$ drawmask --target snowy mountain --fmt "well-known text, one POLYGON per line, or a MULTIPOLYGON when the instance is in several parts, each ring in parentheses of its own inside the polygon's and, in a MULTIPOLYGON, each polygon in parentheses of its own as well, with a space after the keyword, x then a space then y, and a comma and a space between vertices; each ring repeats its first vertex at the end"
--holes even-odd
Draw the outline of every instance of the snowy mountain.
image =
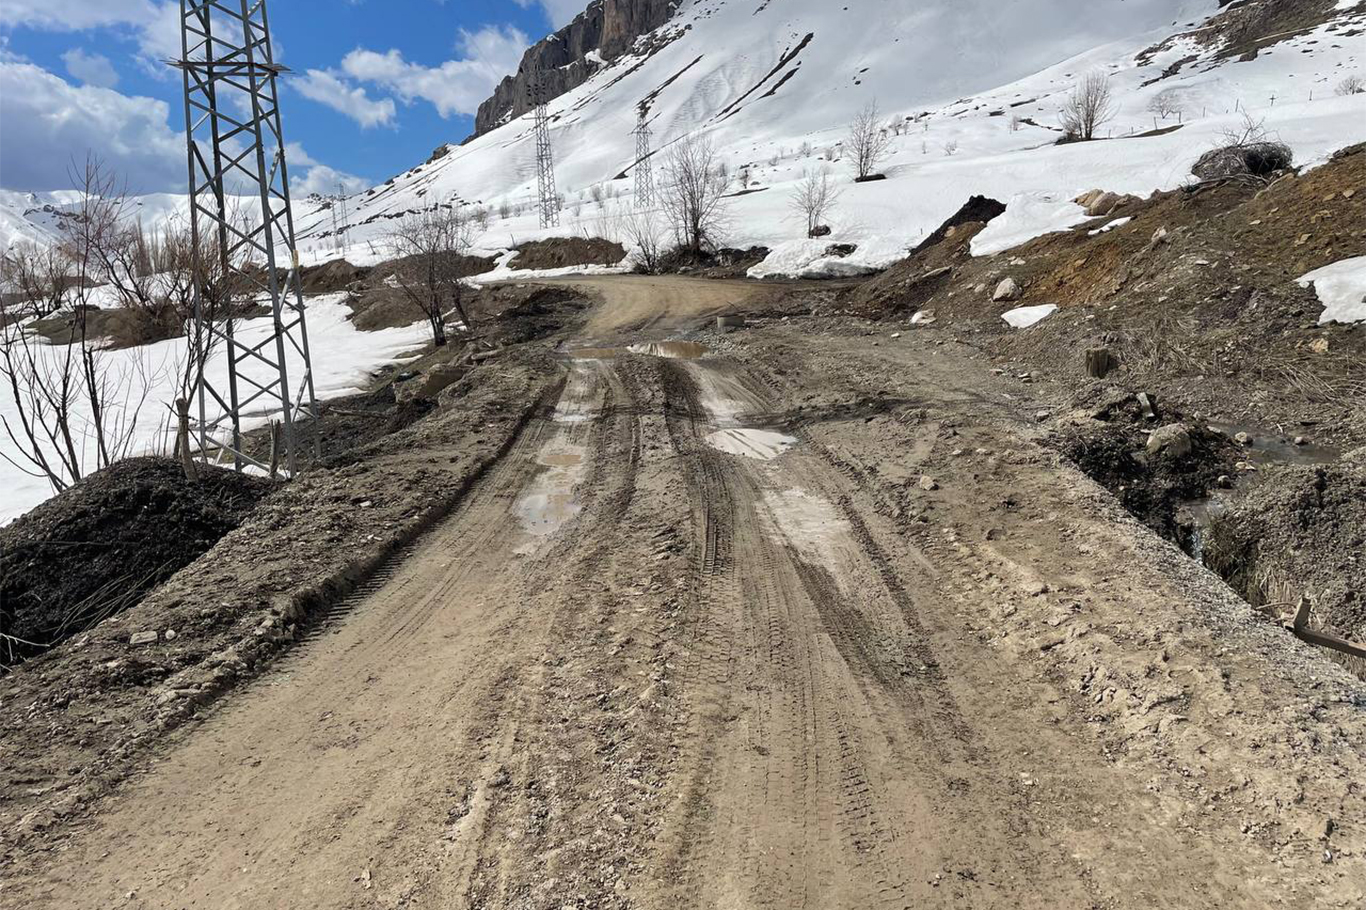
MULTIPOLYGON (((447 145, 422 164, 349 201, 348 258, 380 259, 394 218, 437 202, 460 201, 486 206, 493 215, 480 245, 492 251, 550 234, 613 234, 612 215, 628 209, 636 159, 634 130, 637 106, 645 104, 654 136, 656 171, 668 145, 685 136, 705 134, 718 146, 733 176, 745 173, 750 186, 730 202, 729 246, 768 246, 774 252, 756 274, 815 274, 884 268, 976 193, 1021 201, 1011 208, 1029 231, 1065 228, 1082 216, 1070 199, 1091 188, 1145 194, 1187 181, 1191 163, 1249 115, 1293 147, 1301 165, 1366 138, 1366 95, 1339 97, 1334 89, 1348 74, 1361 73, 1366 52, 1366 0, 1125 0, 1105 3, 1104 16, 1090 0, 677 0, 660 27, 640 35, 627 28, 664 16, 655 0, 595 0, 575 23, 529 50, 522 67, 555 65, 577 73, 550 105, 558 187, 567 202, 560 230, 541 232, 530 204, 536 197, 535 146, 529 113, 458 145, 447 145), (789 204, 793 184, 810 169, 828 169, 844 192, 832 222, 834 239, 859 248, 837 263, 822 256, 830 241, 810 242, 789 204), (1059 111, 1079 78, 1097 70, 1110 75, 1118 110, 1102 130, 1108 141, 1059 146, 1059 111), (893 135, 882 183, 853 185, 842 145, 855 112, 875 100, 893 135)), ((16 236, 41 237, 58 217, 43 207, 55 201, 0 199, 0 247, 16 236)), ((306 259, 336 254, 331 208, 318 200, 298 200, 295 218, 306 259)), ((485 121, 507 119, 515 108, 519 76, 512 74, 485 106, 485 121)), ((149 213, 184 209, 172 196, 147 203, 149 213)))
MULTIPOLYGON (((854 113, 873 100, 896 129, 882 184, 845 186, 835 235, 860 247, 842 266, 852 270, 886 266, 976 192, 1008 199, 1026 194, 1047 224, 1064 226, 1080 213, 1068 200, 1092 187, 1145 194, 1189 180, 1189 165, 1248 113, 1295 148, 1301 164, 1366 138, 1366 96, 1340 97, 1333 90, 1348 74, 1362 72, 1366 2, 1339 0, 1222 4, 1212 0, 1136 0, 1109 4, 1103 17, 1088 0, 685 0, 665 24, 550 104, 559 190, 567 197, 563 233, 606 233, 611 211, 627 205, 635 165, 635 114, 645 104, 658 149, 687 135, 707 134, 722 151, 733 175, 746 170, 752 191, 733 200, 729 245, 761 244, 775 249, 765 274, 807 272, 828 244, 807 242, 787 203, 792 183, 811 167, 849 175, 841 146, 854 113), (1117 141, 1057 146, 1059 111, 1078 78, 1094 70, 1109 73, 1119 108, 1103 132, 1117 141), (623 197, 598 207, 589 196, 623 197), (1159 95, 1171 108, 1154 114, 1159 95)), ((391 219, 437 200, 459 200, 513 211, 513 217, 494 221, 483 245, 495 248, 543 235, 525 204, 535 198, 534 144, 529 114, 459 146, 446 146, 431 160, 352 201, 353 239, 379 241, 391 219)), ((319 216, 307 229, 318 239, 330 232, 329 219, 319 216)))

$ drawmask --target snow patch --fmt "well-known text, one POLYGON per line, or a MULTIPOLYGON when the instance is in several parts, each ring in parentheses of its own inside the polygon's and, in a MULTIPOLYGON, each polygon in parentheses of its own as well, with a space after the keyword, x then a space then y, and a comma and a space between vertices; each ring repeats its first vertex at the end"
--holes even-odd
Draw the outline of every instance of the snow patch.
POLYGON ((1356 257, 1337 262, 1309 273, 1297 280, 1300 285, 1306 287, 1312 284, 1320 301, 1326 306, 1319 320, 1321 325, 1332 322, 1351 323, 1366 321, 1366 257, 1356 257))
POLYGON ((1128 216, 1115 219, 1109 222, 1103 226, 1089 231, 1087 236, 1096 236, 1113 230, 1123 226, 1129 223, 1133 220, 1132 216, 1128 216))
POLYGON ((1031 327, 1050 315, 1058 309, 1058 305, 1047 304, 1015 308, 1003 314, 1001 318, 1013 327, 1021 329, 1031 327))
POLYGON ((1011 198, 1004 213, 991 221, 971 242, 972 256, 993 255, 1016 247, 1036 238, 1050 233, 1066 231, 1088 219, 1085 209, 1074 201, 1061 199, 1057 194, 1045 192, 1019 193, 1011 198))

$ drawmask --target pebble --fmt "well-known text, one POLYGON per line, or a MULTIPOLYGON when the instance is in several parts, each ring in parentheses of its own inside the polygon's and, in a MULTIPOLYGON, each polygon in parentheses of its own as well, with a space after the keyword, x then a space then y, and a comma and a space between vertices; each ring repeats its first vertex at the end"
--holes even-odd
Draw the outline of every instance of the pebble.
POLYGON ((129 645, 134 646, 156 643, 159 637, 158 632, 154 630, 147 630, 134 633, 130 636, 129 645))
POLYGON ((921 489, 928 492, 937 490, 939 487, 938 483, 931 477, 927 475, 922 475, 919 480, 918 484, 921 489))

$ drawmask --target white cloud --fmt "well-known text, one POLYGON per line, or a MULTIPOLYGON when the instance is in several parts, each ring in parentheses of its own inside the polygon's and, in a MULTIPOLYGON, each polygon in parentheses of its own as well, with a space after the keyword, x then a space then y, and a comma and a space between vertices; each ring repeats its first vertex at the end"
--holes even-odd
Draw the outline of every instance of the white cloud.
POLYGON ((70 75, 88 85, 110 88, 115 87, 120 77, 107 57, 97 54, 89 54, 82 48, 74 48, 61 55, 70 75))
POLYGON ((149 0, 0 0, 0 26, 23 26, 60 31, 78 31, 92 28, 126 24, 139 25, 152 19, 156 14, 156 6, 149 0))
MULTIPOLYGON (((130 96, 96 85, 75 86, 58 76, 31 63, 0 57, 0 170, 0 188, 22 191, 43 192, 71 187, 70 168, 93 152, 135 194, 155 192, 185 193, 186 178, 185 144, 180 127, 171 125, 171 107, 165 102, 151 98, 130 96)), ((354 193, 370 185, 362 178, 337 170, 312 158, 300 144, 290 144, 287 151, 295 195, 335 191, 339 183, 354 193)))
POLYGON ((134 97, 94 85, 74 86, 55 74, 28 63, 0 62, 0 120, 6 127, 0 131, 0 187, 29 191, 47 191, 69 186, 69 165, 92 150, 127 181, 131 192, 184 190, 185 154, 182 136, 168 125, 170 109, 166 102, 144 97, 134 97))
POLYGON ((352 85, 331 71, 309 69, 303 78, 290 82, 305 97, 339 111, 354 120, 364 128, 392 124, 396 110, 394 101, 388 98, 372 99, 363 87, 352 85))
POLYGON ((356 81, 374 84, 393 92, 405 102, 424 100, 430 102, 443 117, 473 114, 502 78, 516 69, 530 40, 522 31, 509 27, 488 27, 475 32, 460 30, 457 49, 463 56, 434 67, 427 67, 406 61, 400 51, 392 49, 384 53, 358 48, 344 58, 340 66, 345 74, 356 81))

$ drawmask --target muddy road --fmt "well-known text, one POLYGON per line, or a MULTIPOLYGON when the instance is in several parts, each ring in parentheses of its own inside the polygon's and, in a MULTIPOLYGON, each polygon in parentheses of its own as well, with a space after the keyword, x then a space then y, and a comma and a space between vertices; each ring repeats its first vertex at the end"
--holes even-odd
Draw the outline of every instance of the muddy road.
POLYGON ((813 908, 1350 908, 1365 900, 1362 764, 1366 700, 1338 668, 1256 617, 1217 580, 1123 514, 1104 492, 1039 446, 1021 418, 1038 405, 1000 383, 966 347, 913 339, 874 348, 860 333, 822 337, 776 324, 691 345, 660 345, 680 319, 736 304, 734 296, 694 298, 686 282, 649 309, 647 288, 610 283, 585 335, 563 346, 563 388, 455 510, 272 667, 174 742, 60 842, 0 886, 0 906, 19 908, 813 908), (645 323, 655 334, 613 337, 610 326, 645 323))

